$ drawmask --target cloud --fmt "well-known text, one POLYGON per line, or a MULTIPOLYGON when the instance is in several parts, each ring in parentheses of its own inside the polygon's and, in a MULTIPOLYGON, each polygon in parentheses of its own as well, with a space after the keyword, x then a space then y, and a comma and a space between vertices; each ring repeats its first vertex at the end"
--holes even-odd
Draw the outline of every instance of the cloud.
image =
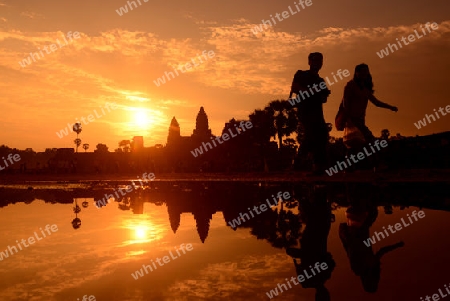
MULTIPOLYGON (((322 72, 325 76, 340 68, 350 69, 356 59, 374 64, 380 62, 375 53, 397 38, 411 34, 421 25, 414 24, 384 27, 360 27, 356 28, 326 27, 314 32, 287 32, 279 30, 276 26, 268 28, 261 34, 255 36, 250 29, 257 25, 242 18, 234 19, 232 24, 224 25, 215 22, 198 20, 189 16, 196 23, 200 34, 198 38, 162 38, 155 33, 143 31, 130 31, 116 28, 95 33, 80 32, 80 38, 34 62, 29 66, 23 68, 17 63, 36 51, 59 41, 68 32, 26 32, 16 29, 0 30, 0 79, 0 85, 3 89, 0 102, 8 112, 22 112, 2 116, 8 123, 20 128, 30 123, 38 108, 46 107, 47 111, 39 113, 41 118, 53 121, 39 125, 49 128, 55 123, 63 125, 107 102, 118 103, 122 108, 146 105, 167 115, 188 119, 191 111, 196 111, 203 100, 194 101, 198 89, 218 89, 247 96, 266 95, 267 103, 270 97, 278 98, 282 95, 287 96, 293 75, 297 69, 307 68, 306 61, 307 54, 312 51, 323 51, 326 55, 326 61, 322 72), (152 82, 164 74, 200 55, 204 51, 214 50, 215 55, 184 74, 157 88, 152 82), (174 97, 174 87, 186 93, 174 97), (181 108, 193 109, 188 112, 173 113, 181 108), (22 110, 25 105, 31 110, 22 110)), ((406 74, 418 69, 414 66, 403 62, 413 60, 420 65, 422 55, 444 56, 449 44, 450 21, 439 22, 439 29, 390 56, 379 66, 378 70, 397 69, 406 74)), ((221 109, 221 113, 232 118, 233 114, 249 112, 248 108, 237 110, 233 107, 221 109)), ((152 139, 164 141, 167 133, 167 123, 152 139)), ((117 121, 111 116, 99 122, 112 125, 117 121)), ((158 119, 156 124, 164 123, 169 117, 158 119)), ((25 134, 24 139, 31 138, 32 133, 25 134)), ((29 13, 29 17, 38 17, 38 14, 29 13)))
MULTIPOLYGON (((206 299, 227 300, 231 299, 238 300, 257 300, 261 299, 265 292, 275 287, 278 282, 285 281, 280 276, 279 271, 288 269, 293 266, 292 261, 287 257, 281 260, 279 254, 274 255, 254 256, 246 256, 234 262, 230 262, 212 263, 200 271, 198 275, 191 275, 190 279, 181 280, 171 285, 168 289, 171 299, 177 300, 188 297, 188 299, 206 299), (255 296, 255 292, 259 292, 260 296, 255 296)), ((290 276, 296 276, 295 273, 290 276)))
POLYGON ((20 15, 26 17, 26 18, 35 19, 44 19, 45 17, 43 15, 33 12, 24 11, 23 13, 22 11, 20 15))
MULTIPOLYGON (((203 83, 212 86, 238 90, 244 93, 254 93, 275 95, 286 94, 286 85, 290 85, 285 76, 288 69, 292 70, 292 58, 301 53, 305 58, 313 48, 326 49, 328 53, 337 52, 343 49, 350 53, 364 52, 368 56, 372 56, 381 47, 389 42, 395 42, 395 38, 413 33, 415 29, 420 28, 420 24, 370 28, 336 28, 330 27, 308 34, 282 32, 273 27, 268 28, 261 34, 256 36, 249 30, 257 25, 241 20, 232 26, 205 26, 206 31, 210 33, 206 43, 214 46, 217 54, 216 58, 205 72, 203 83)), ((445 21, 439 24, 439 30, 430 33, 428 42, 434 41, 441 45, 449 44, 450 21, 445 21)), ((412 47, 429 47, 430 45, 423 40, 418 42, 412 47)), ((287 78, 291 80, 291 74, 287 78)))

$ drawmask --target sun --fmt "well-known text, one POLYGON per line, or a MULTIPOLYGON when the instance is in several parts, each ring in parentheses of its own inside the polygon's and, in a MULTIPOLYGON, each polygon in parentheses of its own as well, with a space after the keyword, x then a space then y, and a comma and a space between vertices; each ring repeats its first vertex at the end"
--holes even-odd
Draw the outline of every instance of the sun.
POLYGON ((139 108, 134 111, 133 120, 135 125, 142 129, 146 129, 147 128, 152 124, 152 120, 148 113, 148 110, 139 108))
POLYGON ((137 240, 143 240, 147 239, 147 227, 143 226, 137 226, 135 229, 135 236, 137 240))

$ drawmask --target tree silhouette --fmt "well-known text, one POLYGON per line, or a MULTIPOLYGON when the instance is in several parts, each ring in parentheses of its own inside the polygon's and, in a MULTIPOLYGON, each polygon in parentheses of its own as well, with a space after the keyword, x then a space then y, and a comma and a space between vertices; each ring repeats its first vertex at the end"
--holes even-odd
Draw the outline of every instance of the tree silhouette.
MULTIPOLYGON (((333 144, 335 143, 336 139, 336 138, 330 135, 328 135, 328 143, 333 144)), ((331 123, 326 123, 327 129, 329 134, 331 132, 333 128, 333 124, 331 123)))
POLYGON ((123 152, 130 152, 131 147, 131 143, 130 140, 123 140, 119 142, 119 148, 121 148, 123 152))
POLYGON ((291 105, 287 101, 275 100, 271 102, 265 109, 268 113, 273 119, 273 125, 275 129, 275 133, 273 137, 277 137, 279 147, 280 149, 283 145, 282 141, 284 136, 288 136, 296 130, 297 124, 297 120, 295 111, 291 105))
POLYGON ((303 125, 299 122, 297 126, 296 132, 297 136, 297 142, 301 145, 303 143, 305 134, 304 133, 304 129, 303 125))
POLYGON ((83 148, 85 151, 86 153, 87 149, 89 149, 89 144, 85 143, 84 145, 83 143, 83 148))
POLYGON ((100 144, 97 144, 95 152, 101 153, 105 153, 108 152, 108 147, 104 144, 98 143, 100 144))
POLYGON ((276 130, 274 126, 273 117, 267 109, 261 110, 258 109, 248 116, 252 124, 254 129, 252 133, 255 140, 260 146, 265 146, 269 144, 270 138, 276 136, 276 130))
POLYGON ((77 133, 77 137, 74 141, 74 142, 76 145, 76 151, 78 154, 78 148, 81 143, 81 141, 78 137, 78 136, 81 132, 82 131, 82 127, 80 122, 73 124, 73 131, 77 133))
POLYGON ((327 128, 328 132, 331 132, 333 128, 333 127, 332 123, 326 123, 327 128))
POLYGON ((284 138, 283 144, 284 142, 284 147, 292 149, 295 151, 297 150, 297 148, 296 141, 292 138, 286 138, 285 140, 284 138))
POLYGON ((272 229, 268 238, 267 239, 273 247, 278 248, 288 248, 297 245, 297 240, 301 238, 301 233, 302 224, 300 220, 300 214, 295 214, 289 210, 287 211, 282 208, 279 210, 275 208, 276 219, 272 225, 272 229))
POLYGON ((81 144, 82 140, 81 142, 81 139, 77 138, 74 140, 74 142, 76 146, 76 151, 78 154, 78 148, 81 144))
POLYGON ((253 113, 248 116, 253 126, 251 133, 253 139, 257 148, 258 148, 258 152, 262 159, 264 166, 264 170, 268 171, 267 160, 269 153, 270 138, 276 136, 276 130, 274 126, 273 116, 267 108, 263 110, 256 109, 253 113))
POLYGON ((388 139, 390 135, 390 133, 388 129, 383 129, 381 132, 381 138, 385 140, 389 140, 388 139))

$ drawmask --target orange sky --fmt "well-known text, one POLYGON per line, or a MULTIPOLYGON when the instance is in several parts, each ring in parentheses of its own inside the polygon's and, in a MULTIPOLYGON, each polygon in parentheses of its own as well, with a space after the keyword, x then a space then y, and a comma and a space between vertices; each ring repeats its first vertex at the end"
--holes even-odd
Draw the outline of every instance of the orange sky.
MULTIPOLYGON (((377 136, 383 128, 388 128, 392 134, 422 135, 449 130, 450 117, 444 117, 419 130, 413 124, 436 109, 450 105, 450 101, 445 93, 450 69, 450 25, 448 0, 424 1, 396 1, 312 0, 312 5, 265 30, 263 34, 255 35, 250 30, 264 19, 294 7, 294 1, 211 1, 199 0, 170 2, 155 0, 144 2, 121 16, 116 12, 127 1, 60 1, 50 0, 32 1, 18 0, 10 1, 0 0, 0 106, 1 144, 23 149, 29 147, 41 152, 47 147, 73 147, 74 133, 59 139, 56 133, 82 117, 97 113, 92 122, 84 126, 80 137, 83 143, 89 143, 91 152, 98 143, 106 143, 111 151, 118 147, 118 141, 143 134, 145 147, 159 143, 165 144, 171 117, 176 116, 180 124, 182 135, 190 135, 195 125, 195 118, 200 106, 205 106, 213 133, 219 135, 226 121, 232 118, 246 118, 255 108, 263 108, 270 100, 287 98, 294 73, 299 69, 307 69, 307 54, 317 50, 324 54, 324 65, 320 73, 324 77, 340 69, 348 69, 352 77, 355 64, 368 63, 373 75, 375 94, 379 99, 400 108, 398 114, 369 105, 366 123, 377 136), (427 22, 437 22, 438 29, 381 59, 375 53, 404 36, 408 36, 427 22), (166 72, 199 56, 204 51, 214 51, 214 56, 158 87, 154 82, 166 72), (79 37, 23 68, 19 63, 33 52, 55 43, 70 31, 81 33, 79 37), (102 114, 101 109, 108 102, 117 103, 118 109, 102 114)), ((348 77, 329 87, 332 93, 324 109, 326 122, 333 122, 348 77)), ((343 132, 333 132, 338 137, 343 132)))

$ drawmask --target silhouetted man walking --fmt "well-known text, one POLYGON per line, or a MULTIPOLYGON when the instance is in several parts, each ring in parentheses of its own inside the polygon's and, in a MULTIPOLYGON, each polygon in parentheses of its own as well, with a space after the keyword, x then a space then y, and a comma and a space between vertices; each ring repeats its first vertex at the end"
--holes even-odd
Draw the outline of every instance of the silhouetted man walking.
POLYGON ((308 62, 310 69, 306 71, 298 70, 294 76, 289 97, 290 99, 295 92, 296 99, 289 102, 293 103, 297 103, 299 122, 302 124, 304 132, 304 139, 300 147, 299 153, 305 154, 311 152, 314 160, 313 169, 313 174, 318 175, 323 175, 327 162, 327 153, 326 151, 328 139, 328 129, 324 119, 322 105, 326 102, 328 97, 331 92, 327 87, 325 81, 318 74, 323 64, 323 56, 320 52, 309 53, 308 62))

